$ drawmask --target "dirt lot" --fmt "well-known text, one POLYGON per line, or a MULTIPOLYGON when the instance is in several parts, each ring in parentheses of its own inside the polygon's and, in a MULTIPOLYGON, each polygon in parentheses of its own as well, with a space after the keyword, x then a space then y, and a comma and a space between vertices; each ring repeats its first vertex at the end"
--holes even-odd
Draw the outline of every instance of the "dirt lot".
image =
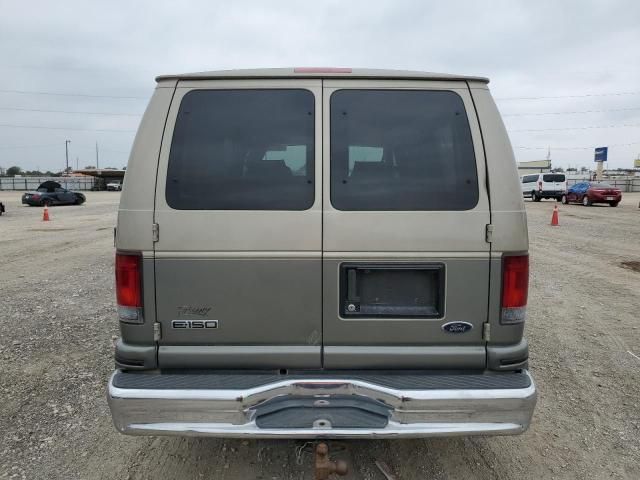
MULTIPOLYGON (((20 192, 0 192, 0 199, 8 208, 0 223, 0 478, 55 479, 169 479, 181 478, 272 479, 310 479, 311 446, 299 441, 233 441, 202 439, 124 437, 113 430, 105 398, 105 384, 112 367, 112 343, 118 331, 114 313, 112 262, 113 228, 119 193, 90 192, 85 206, 51 208, 52 222, 41 223, 42 209, 19 206, 20 192)), ((619 208, 561 206, 560 227, 548 226, 554 202, 527 203, 531 244, 532 270, 527 333, 531 346, 531 369, 541 392, 532 428, 524 436, 512 437, 438 439, 430 440, 330 442, 335 457, 346 459, 353 468, 347 479, 385 479, 374 464, 377 459, 387 462, 399 479, 455 479, 640 478, 640 271, 622 263, 640 261, 640 194, 626 194, 619 208)))

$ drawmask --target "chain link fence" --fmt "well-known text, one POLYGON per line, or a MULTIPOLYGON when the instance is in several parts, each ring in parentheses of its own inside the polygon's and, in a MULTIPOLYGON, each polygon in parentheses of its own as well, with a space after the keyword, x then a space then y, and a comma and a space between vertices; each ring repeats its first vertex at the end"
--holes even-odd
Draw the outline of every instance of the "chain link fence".
MULTIPOLYGON (((623 192, 640 192, 640 177, 632 177, 634 178, 610 179, 605 178, 601 181, 610 185, 614 187, 618 188, 623 192)), ((571 186, 577 183, 588 181, 592 181, 591 177, 587 176, 583 178, 567 178, 567 186, 571 186)))
POLYGON ((0 190, 35 191, 40 184, 46 181, 54 181, 60 184, 65 189, 77 191, 86 191, 91 190, 96 184, 96 179, 93 177, 0 177, 0 190))

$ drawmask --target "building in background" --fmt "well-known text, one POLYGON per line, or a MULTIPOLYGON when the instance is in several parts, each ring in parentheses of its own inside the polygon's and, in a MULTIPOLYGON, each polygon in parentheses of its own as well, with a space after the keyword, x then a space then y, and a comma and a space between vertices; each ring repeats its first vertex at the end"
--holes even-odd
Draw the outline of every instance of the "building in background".
POLYGON ((123 169, 105 168, 101 169, 93 168, 77 169, 70 173, 71 176, 78 176, 93 177, 95 180, 94 190, 105 190, 107 189, 106 185, 111 182, 122 182, 124 178, 125 170, 123 169))
POLYGON ((548 157, 548 159, 542 160, 530 161, 518 162, 518 173, 520 176, 528 174, 539 173, 547 173, 551 171, 551 161, 548 157))

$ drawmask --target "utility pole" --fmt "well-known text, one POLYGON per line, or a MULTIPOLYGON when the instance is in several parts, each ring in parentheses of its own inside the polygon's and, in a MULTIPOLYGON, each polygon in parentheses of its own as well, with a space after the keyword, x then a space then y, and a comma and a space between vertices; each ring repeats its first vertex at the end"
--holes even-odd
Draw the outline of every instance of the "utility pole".
POLYGON ((65 140, 65 145, 66 163, 65 174, 68 174, 69 167, 68 152, 68 144, 72 142, 69 140, 65 140))
POLYGON ((551 172, 551 156, 550 145, 548 148, 548 151, 546 159, 548 163, 548 167, 551 172))
POLYGON ((76 160, 76 170, 80 169, 79 168, 79 158, 77 155, 76 160))
POLYGON ((99 169, 99 156, 98 143, 96 140, 96 169, 99 169))

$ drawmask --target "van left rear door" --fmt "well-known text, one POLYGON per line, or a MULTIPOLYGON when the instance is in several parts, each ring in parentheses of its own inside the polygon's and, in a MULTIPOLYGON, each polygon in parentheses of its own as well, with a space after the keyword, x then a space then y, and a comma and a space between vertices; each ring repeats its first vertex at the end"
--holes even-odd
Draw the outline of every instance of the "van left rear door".
POLYGON ((321 81, 313 79, 283 79, 279 80, 237 80, 183 81, 178 84, 167 121, 159 164, 156 192, 155 217, 159 232, 155 248, 155 261, 157 318, 161 325, 158 359, 161 368, 199 367, 204 368, 318 368, 321 364, 321 190, 321 124, 321 81))

